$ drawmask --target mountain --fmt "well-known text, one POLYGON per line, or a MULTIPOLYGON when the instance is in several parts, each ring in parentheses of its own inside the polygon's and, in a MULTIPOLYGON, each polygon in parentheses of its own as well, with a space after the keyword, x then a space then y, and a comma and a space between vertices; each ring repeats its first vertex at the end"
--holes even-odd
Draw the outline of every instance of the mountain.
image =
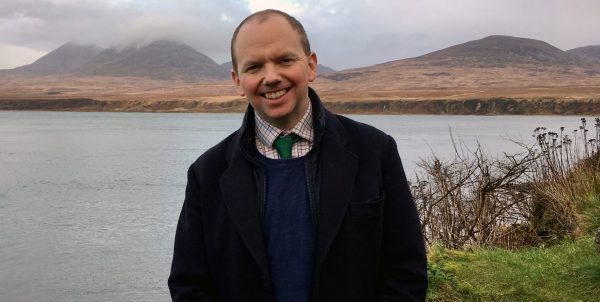
POLYGON ((4 72, 16 75, 33 76, 41 76, 53 74, 59 74, 69 72, 78 69, 97 55, 102 51, 102 48, 92 44, 88 45, 80 45, 76 43, 70 42, 59 47, 53 51, 45 55, 31 64, 15 68, 11 70, 7 70, 4 72))
POLYGON ((600 75, 600 62, 594 61, 588 58, 561 50, 545 42, 537 40, 517 37, 495 35, 460 44, 436 51, 417 57, 393 61, 365 67, 345 70, 324 75, 321 77, 338 82, 353 81, 362 81, 366 86, 384 90, 395 89, 399 87, 465 87, 469 86, 481 87, 487 85, 542 85, 550 83, 560 83, 559 77, 563 77, 563 81, 567 78, 574 83, 591 76, 600 75))
POLYGON ((325 74, 334 72, 337 71, 333 69, 324 65, 320 64, 317 65, 319 75, 320 74, 325 74))
POLYGON ((530 65, 535 64, 559 66, 574 66, 586 68, 589 67, 589 61, 574 54, 563 51, 545 42, 538 40, 508 36, 494 35, 485 38, 456 45, 415 58, 416 61, 436 66, 463 67, 478 67, 482 68, 491 67, 505 67, 517 65, 530 65))
POLYGON ((232 61, 229 61, 225 62, 221 64, 220 65, 220 66, 229 71, 233 68, 232 61))
POLYGON ((197 51, 188 45, 168 40, 158 40, 146 46, 140 47, 131 47, 123 49, 110 48, 103 51, 79 69, 73 72, 77 75, 88 76, 121 76, 146 77, 158 80, 176 79, 191 80, 218 80, 230 78, 228 72, 209 57, 197 51))
POLYGON ((589 46, 581 47, 569 50, 567 50, 567 52, 573 54, 578 55, 585 58, 590 59, 596 60, 600 61, 600 45, 592 45, 594 46, 589 46))
MULTIPOLYGON (((588 57, 583 56, 578 49, 565 52, 543 41, 507 36, 490 36, 485 38, 456 45, 414 58, 402 59, 365 67, 326 73, 323 67, 319 66, 320 80, 315 84, 324 99, 362 102, 375 100, 470 99, 481 99, 511 97, 528 98, 597 99, 600 80, 600 60, 592 60, 587 48, 588 57)), ((48 77, 13 77, 0 70, 0 99, 35 98, 96 98, 105 100, 140 99, 146 98, 154 100, 175 99, 198 100, 199 96, 214 97, 220 102, 236 95, 234 87, 224 82, 207 83, 213 80, 229 80, 229 62, 220 65, 187 45, 166 40, 161 40, 150 44, 134 47, 105 49, 96 55, 75 56, 78 60, 52 58, 71 58, 65 53, 71 53, 69 43, 27 67, 16 68, 35 70, 38 66, 48 77), (189 82, 175 85, 171 82, 158 83, 156 79, 182 80, 189 82)))

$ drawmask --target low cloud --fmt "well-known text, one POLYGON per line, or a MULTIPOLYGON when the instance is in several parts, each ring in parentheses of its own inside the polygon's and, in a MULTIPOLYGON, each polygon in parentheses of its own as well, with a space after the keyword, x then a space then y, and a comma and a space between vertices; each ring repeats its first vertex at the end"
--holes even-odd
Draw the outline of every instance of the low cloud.
POLYGON ((32 62, 45 54, 47 52, 38 50, 20 46, 5 44, 0 43, 0 62, 0 69, 7 69, 15 67, 14 62, 32 62))
MULTIPOLYGON (((167 38, 186 43, 216 60, 227 61, 230 35, 237 23, 249 13, 249 9, 236 1, 231 0, 217 1, 194 1, 190 0, 178 1, 90 1, 46 0, 36 1, 26 0, 22 1, 8 0, 0 2, 0 43, 7 49, 29 49, 28 53, 44 54, 69 41, 96 44, 103 47, 120 46, 151 42, 156 39, 167 38)), ((0 68, 11 68, 31 63, 36 59, 31 56, 10 56, 7 50, 0 52, 0 57, 8 57, 0 68)))
POLYGON ((499 34, 538 39, 552 44, 564 50, 586 45, 600 44, 600 39, 597 34, 600 30, 600 1, 588 0, 576 0, 567 2, 559 0, 536 1, 532 0, 476 0, 442 1, 435 0, 409 1, 384 0, 378 1, 346 1, 340 0, 316 1, 307 2, 307 8, 299 17, 305 23, 316 50, 319 51, 321 62, 339 68, 364 66, 404 58, 417 56, 446 47, 491 35, 499 34))
POLYGON ((0 50, 4 68, 15 67, 33 62, 33 54, 46 53, 69 41, 93 43, 103 47, 146 42, 162 38, 167 38, 186 43, 219 62, 229 61, 229 40, 235 27, 242 19, 253 11, 269 7, 281 9, 294 15, 304 24, 321 63, 339 69, 369 65, 420 55, 456 44, 496 34, 500 34, 539 39, 564 49, 600 43, 600 18, 596 15, 600 10, 600 2, 595 0, 542 0, 461 0, 455 1, 433 0, 411 1, 384 0, 376 1, 342 0, 227 0, 214 1, 184 0, 163 1, 155 0, 2 0, 0 4, 0 44, 5 45, 0 50), (21 49, 29 55, 15 55, 7 49, 21 49))

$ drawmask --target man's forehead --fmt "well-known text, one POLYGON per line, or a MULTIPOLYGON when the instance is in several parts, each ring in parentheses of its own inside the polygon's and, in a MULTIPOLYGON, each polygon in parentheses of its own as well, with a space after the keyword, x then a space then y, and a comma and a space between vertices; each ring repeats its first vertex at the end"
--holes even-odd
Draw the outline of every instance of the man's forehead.
POLYGON ((258 27, 265 25, 265 23, 270 23, 274 22, 281 23, 281 25, 286 26, 292 29, 292 27, 288 20, 282 16, 274 13, 270 13, 263 15, 255 16, 247 21, 241 26, 239 31, 238 36, 245 32, 254 30, 258 27))
MULTIPOLYGON (((293 28, 285 18, 275 14, 273 14, 266 19, 262 20, 250 20, 241 27, 235 41, 235 45, 236 53, 242 49, 246 51, 250 48, 260 48, 267 44, 269 44, 277 41, 272 40, 273 35, 278 36, 294 37, 298 39, 298 43, 300 43, 300 36, 297 31, 293 28), (276 24, 272 24, 271 22, 276 22, 276 24), (263 26, 268 26, 268 28, 264 28, 263 26)), ((287 46, 292 47, 292 45, 285 45, 287 46)), ((287 49, 289 47, 283 47, 287 49)))

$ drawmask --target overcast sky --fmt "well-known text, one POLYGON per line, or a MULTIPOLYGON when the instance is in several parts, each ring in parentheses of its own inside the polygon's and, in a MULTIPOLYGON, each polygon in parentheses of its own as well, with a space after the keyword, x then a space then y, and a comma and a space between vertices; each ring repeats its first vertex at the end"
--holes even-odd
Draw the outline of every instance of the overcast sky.
POLYGON ((68 41, 96 44, 105 47, 147 42, 161 38, 169 38, 187 43, 220 63, 230 60, 228 47, 232 31, 243 18, 252 12, 267 8, 275 8, 288 12, 300 20, 306 28, 313 49, 318 55, 319 63, 338 69, 365 66, 420 55, 453 45, 497 34, 531 38, 542 40, 564 50, 582 46, 600 44, 600 0, 342 0, 103 0, 0 0, 0 69, 12 68, 30 63, 68 41))

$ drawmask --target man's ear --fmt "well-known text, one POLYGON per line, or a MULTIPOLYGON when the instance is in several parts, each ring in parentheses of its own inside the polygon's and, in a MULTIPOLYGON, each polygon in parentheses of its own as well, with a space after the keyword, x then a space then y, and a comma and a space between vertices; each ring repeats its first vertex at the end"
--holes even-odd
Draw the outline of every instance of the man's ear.
POLYGON ((243 97, 245 96, 245 92, 243 90, 240 85, 240 81, 239 77, 237 73, 233 68, 231 71, 231 76, 233 81, 236 86, 238 94, 243 97))
POLYGON ((312 52, 308 57, 309 77, 309 82, 311 82, 315 80, 317 76, 317 56, 315 52, 312 52))

